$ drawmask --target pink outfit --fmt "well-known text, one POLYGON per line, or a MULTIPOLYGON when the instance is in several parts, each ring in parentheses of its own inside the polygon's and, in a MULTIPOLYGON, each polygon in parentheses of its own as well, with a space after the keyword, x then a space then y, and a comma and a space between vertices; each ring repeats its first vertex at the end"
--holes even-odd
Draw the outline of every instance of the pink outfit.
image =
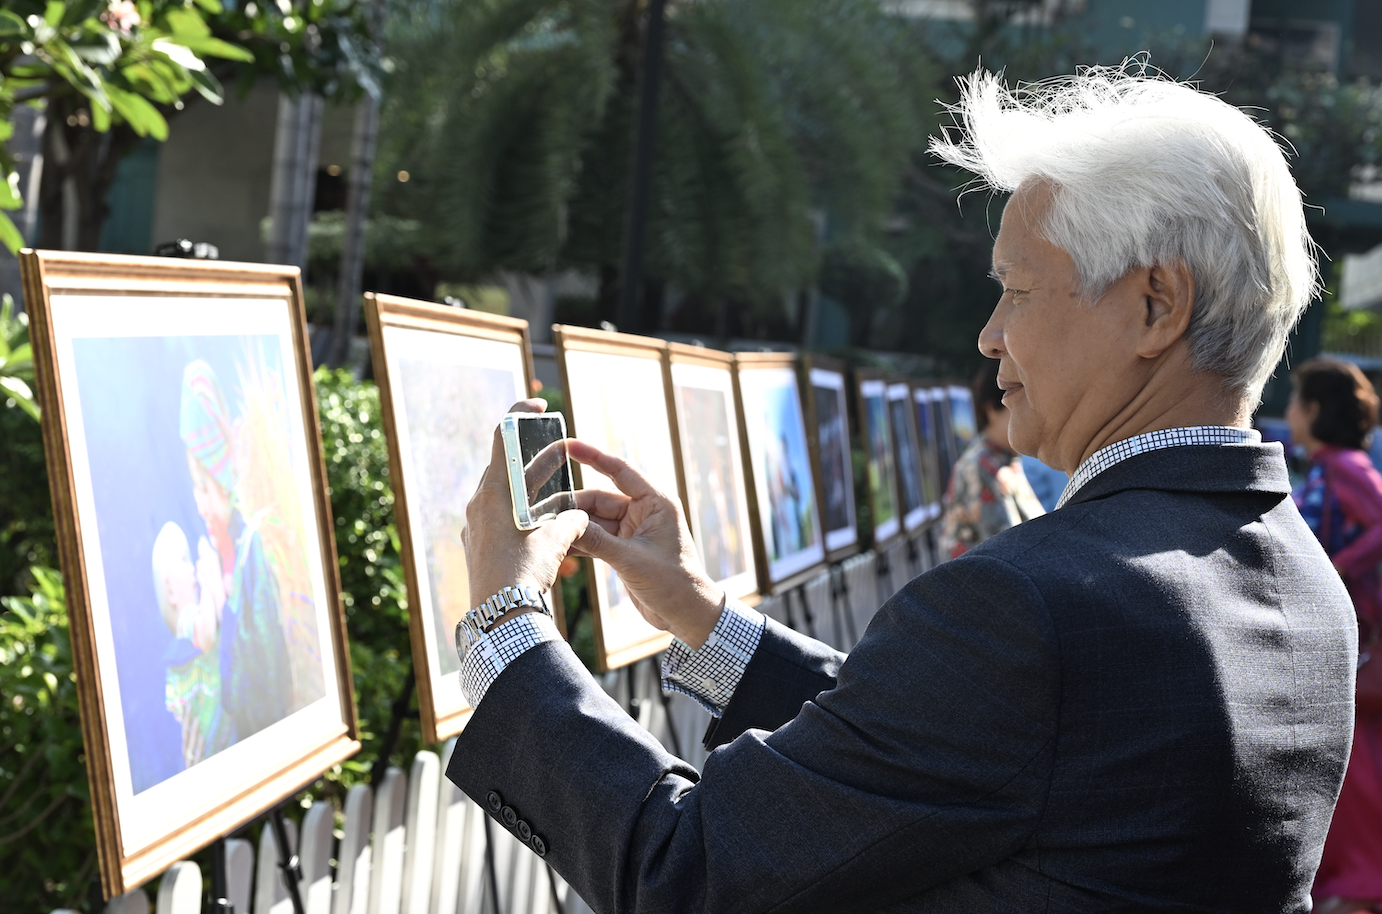
MULTIPOLYGON (((1356 721, 1352 753, 1312 893, 1316 899, 1344 897, 1382 901, 1382 718, 1376 715, 1360 715, 1356 721)), ((1313 462, 1327 467, 1329 488, 1348 522, 1362 528, 1355 539, 1331 558, 1352 598, 1359 618, 1375 626, 1382 622, 1382 583, 1379 579, 1378 563, 1382 561, 1382 479, 1364 451, 1323 446, 1314 456, 1313 462)))

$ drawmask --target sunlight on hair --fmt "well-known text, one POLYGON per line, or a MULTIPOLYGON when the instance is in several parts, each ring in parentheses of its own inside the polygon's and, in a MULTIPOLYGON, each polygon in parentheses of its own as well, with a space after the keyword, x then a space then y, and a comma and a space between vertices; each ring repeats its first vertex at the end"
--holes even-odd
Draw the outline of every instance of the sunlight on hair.
POLYGON ((1070 75, 1008 89, 997 75, 980 70, 960 80, 960 101, 949 109, 954 121, 929 147, 936 156, 978 175, 977 186, 1008 193, 1033 180, 1051 184, 1053 200, 1042 222, 1045 238, 1071 255, 1078 269, 1083 293, 1091 302, 1130 269, 1181 260, 1190 268, 1196 284, 1196 304, 1188 336, 1197 369, 1216 372, 1255 402, 1280 358, 1288 333, 1320 287, 1314 245, 1306 231, 1301 196, 1274 136, 1246 113, 1193 86, 1166 78, 1138 57, 1118 67, 1089 67, 1070 75))

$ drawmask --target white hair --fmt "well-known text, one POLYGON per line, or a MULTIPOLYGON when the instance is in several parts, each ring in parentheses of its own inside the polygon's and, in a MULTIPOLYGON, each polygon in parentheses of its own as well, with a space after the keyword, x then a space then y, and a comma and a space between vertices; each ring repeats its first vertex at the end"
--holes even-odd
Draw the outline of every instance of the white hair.
POLYGON ((1189 268, 1195 283, 1195 305, 1187 335, 1195 368, 1216 373, 1255 404, 1284 350, 1287 335, 1319 288, 1315 249, 1306 229, 1301 196, 1273 134, 1241 110, 1191 86, 1150 74, 1141 60, 1116 68, 1092 67, 1069 76, 1008 89, 996 75, 979 70, 960 81, 960 101, 950 109, 956 125, 931 141, 931 151, 947 162, 965 168, 994 190, 1012 192, 1031 180, 1049 184, 1053 197, 1040 227, 1046 239, 1069 254, 1077 267, 1082 295, 1091 302, 1131 269, 1181 261, 1189 268))

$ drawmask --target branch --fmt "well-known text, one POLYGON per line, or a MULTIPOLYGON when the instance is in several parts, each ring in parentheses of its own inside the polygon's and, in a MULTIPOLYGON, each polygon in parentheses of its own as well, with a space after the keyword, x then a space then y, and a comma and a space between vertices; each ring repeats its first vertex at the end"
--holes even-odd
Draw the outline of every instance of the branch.
POLYGON ((46 96, 53 88, 49 83, 19 89, 15 91, 13 96, 15 103, 22 103, 46 96))
POLYGON ((14 777, 8 789, 0 800, 0 809, 4 809, 12 798, 14 793, 33 767, 43 754, 36 751, 29 755, 21 769, 14 777))
POLYGON ((42 822, 63 803, 70 798, 67 794, 59 794, 49 806, 40 813, 27 825, 18 831, 8 835, 0 836, 0 846, 11 843, 21 838, 35 827, 42 822))

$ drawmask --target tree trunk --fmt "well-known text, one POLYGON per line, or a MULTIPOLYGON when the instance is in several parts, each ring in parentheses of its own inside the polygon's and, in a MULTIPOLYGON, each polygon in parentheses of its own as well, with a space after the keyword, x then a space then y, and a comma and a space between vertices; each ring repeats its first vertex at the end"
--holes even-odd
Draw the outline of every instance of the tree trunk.
POLYGON ((103 225, 110 212, 107 200, 121 161, 141 138, 127 125, 115 125, 106 133, 98 133, 91 125, 84 97, 61 97, 50 100, 47 123, 43 133, 43 165, 38 197, 38 211, 40 215, 39 247, 52 249, 94 251, 98 249, 103 225))
POLYGON ((280 95, 270 194, 270 234, 266 249, 267 262, 297 266, 305 273, 308 259, 308 233, 314 201, 323 102, 320 97, 305 94, 295 98, 285 93, 280 95))
POLYGON ((379 105, 377 100, 367 95, 358 103, 352 143, 352 157, 347 186, 347 206, 338 277, 336 309, 328 364, 338 368, 346 362, 358 322, 365 251, 365 223, 369 209, 372 186, 372 175, 377 145, 379 105))

